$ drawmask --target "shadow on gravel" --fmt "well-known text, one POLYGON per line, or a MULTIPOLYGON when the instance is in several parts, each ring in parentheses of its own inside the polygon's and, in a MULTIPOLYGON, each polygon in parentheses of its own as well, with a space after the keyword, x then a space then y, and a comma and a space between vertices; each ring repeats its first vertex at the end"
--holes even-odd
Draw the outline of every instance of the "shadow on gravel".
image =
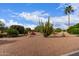
POLYGON ((8 40, 0 40, 0 45, 12 43, 16 42, 16 40, 10 40, 12 41, 8 40))

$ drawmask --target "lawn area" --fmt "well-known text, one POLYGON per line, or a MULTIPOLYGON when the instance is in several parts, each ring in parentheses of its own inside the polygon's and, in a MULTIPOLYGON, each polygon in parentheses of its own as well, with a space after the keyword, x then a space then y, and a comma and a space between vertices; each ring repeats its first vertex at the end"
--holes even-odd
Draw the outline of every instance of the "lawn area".
MULTIPOLYGON (((61 36, 53 37, 51 34, 51 37, 45 38, 39 33, 36 34, 38 35, 30 36, 29 35, 27 36, 12 38, 0 38, 0 55, 12 55, 16 56, 14 55, 25 56, 23 55, 28 56, 26 55, 33 56, 45 56, 43 55, 47 56, 45 55, 49 56, 47 55, 51 56, 52 55, 53 56, 58 55, 62 55, 69 52, 74 51, 79 49, 79 37, 73 36, 59 37, 61 36)), ((68 35, 66 32, 65 35, 68 35)), ((62 33, 58 34, 59 35, 62 33)))

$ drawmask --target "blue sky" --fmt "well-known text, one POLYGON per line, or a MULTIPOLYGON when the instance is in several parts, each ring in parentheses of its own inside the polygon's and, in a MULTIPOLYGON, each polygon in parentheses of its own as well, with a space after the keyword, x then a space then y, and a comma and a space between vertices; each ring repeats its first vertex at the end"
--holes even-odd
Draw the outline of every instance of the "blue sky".
POLYGON ((74 19, 72 20, 71 21, 71 25, 73 25, 77 23, 78 23, 78 15, 79 9, 78 11, 79 4, 68 4, 62 3, 64 4, 60 3, 62 4, 58 3, 3 3, 1 4, 0 5, 0 20, 4 22, 6 25, 7 26, 13 25, 16 24, 22 25, 26 27, 29 27, 33 28, 38 25, 39 20, 42 20, 43 22, 47 21, 48 16, 51 16, 51 18, 50 22, 53 23, 55 28, 59 28, 58 27, 63 29, 66 28, 67 28, 67 15, 64 14, 64 8, 69 5, 71 5, 76 9, 73 9, 77 11, 71 14, 71 19, 74 19))

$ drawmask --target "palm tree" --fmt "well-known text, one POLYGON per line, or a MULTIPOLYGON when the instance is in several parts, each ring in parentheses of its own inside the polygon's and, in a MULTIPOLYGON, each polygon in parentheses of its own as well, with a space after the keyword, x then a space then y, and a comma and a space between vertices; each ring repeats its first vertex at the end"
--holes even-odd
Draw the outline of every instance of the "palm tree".
POLYGON ((70 5, 71 6, 67 6, 64 11, 67 16, 68 14, 68 26, 70 26, 70 15, 73 11, 74 13, 74 10, 72 6, 70 5))

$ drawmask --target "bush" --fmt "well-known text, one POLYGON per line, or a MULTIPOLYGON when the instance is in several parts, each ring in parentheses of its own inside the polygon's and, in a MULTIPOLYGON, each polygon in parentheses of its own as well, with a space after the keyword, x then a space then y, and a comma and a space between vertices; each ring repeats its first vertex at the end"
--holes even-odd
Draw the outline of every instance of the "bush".
POLYGON ((37 32, 41 32, 42 34, 43 30, 43 25, 45 25, 41 22, 38 26, 35 27, 35 31, 37 32))
POLYGON ((55 31, 56 32, 60 32, 63 31, 59 28, 56 28, 55 31))
POLYGON ((70 27, 67 29, 67 31, 68 33, 73 34, 79 34, 79 29, 77 24, 77 26, 75 25, 70 27))
POLYGON ((17 37, 19 34, 19 32, 15 29, 10 28, 10 29, 7 30, 7 32, 8 36, 13 37, 17 37))
POLYGON ((79 28, 73 28, 73 30, 72 28, 70 33, 73 34, 79 34, 79 28))
POLYGON ((31 28, 26 28, 25 30, 28 32, 32 31, 31 30, 31 28))
POLYGON ((25 32, 25 30, 23 26, 19 25, 13 25, 9 27, 16 30, 20 33, 18 34, 24 34, 25 32))

